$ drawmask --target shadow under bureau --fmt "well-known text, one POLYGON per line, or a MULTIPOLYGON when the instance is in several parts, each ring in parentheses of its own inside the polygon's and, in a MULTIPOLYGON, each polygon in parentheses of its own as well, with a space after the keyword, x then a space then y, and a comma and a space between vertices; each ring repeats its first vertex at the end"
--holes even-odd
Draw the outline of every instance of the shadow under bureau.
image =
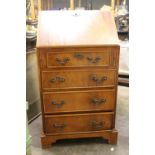
MULTIPOLYGON (((52 15, 61 18, 61 13, 57 11, 56 12, 50 11, 40 12, 37 44, 37 50, 40 86, 40 90, 42 113, 43 130, 41 138, 42 146, 43 148, 47 148, 53 143, 60 139, 96 137, 102 137, 108 140, 109 143, 113 144, 117 144, 117 131, 115 128, 116 106, 117 94, 118 70, 119 60, 119 47, 117 43, 117 36, 115 32, 115 26, 113 22, 112 23, 113 26, 108 26, 114 28, 107 33, 110 33, 109 35, 113 36, 113 40, 110 40, 111 44, 107 42, 104 44, 105 40, 102 36, 103 43, 100 39, 102 34, 104 36, 104 30, 98 29, 96 27, 92 29, 93 33, 99 36, 99 41, 94 39, 94 41, 83 32, 80 32, 85 35, 86 43, 81 40, 76 28, 73 41, 68 41, 69 33, 66 37, 63 33, 60 34, 54 24, 53 25, 48 21, 57 22, 52 20, 52 15)), ((88 18, 96 16, 96 20, 106 14, 111 15, 111 12, 97 11, 80 11, 80 15, 88 18)), ((74 26, 74 18, 82 18, 80 17, 72 17, 75 11, 63 11, 64 17, 70 24, 67 23, 68 26, 74 26), (73 18, 72 21, 69 18, 73 18)), ((104 18, 99 22, 107 23, 104 18)), ((103 24, 98 24, 99 28, 103 24)), ((106 38, 109 39, 106 33, 106 38)), ((108 21, 114 21, 111 19, 108 21)), ((56 23, 59 24, 60 21, 56 23)))

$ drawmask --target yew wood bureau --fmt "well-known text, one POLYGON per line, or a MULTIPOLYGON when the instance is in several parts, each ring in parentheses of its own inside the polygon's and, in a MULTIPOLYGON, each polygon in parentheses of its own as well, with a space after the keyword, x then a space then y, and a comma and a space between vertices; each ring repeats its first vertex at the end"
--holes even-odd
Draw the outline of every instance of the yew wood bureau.
POLYGON ((119 49, 117 33, 113 17, 110 11, 41 11, 39 15, 38 33, 37 40, 37 52, 39 73, 40 85, 40 92, 42 112, 43 131, 42 132, 41 139, 42 147, 47 148, 53 143, 60 139, 62 139, 96 137, 102 137, 112 144, 117 144, 117 131, 115 128, 116 108, 117 92, 118 68, 119 62, 119 49))

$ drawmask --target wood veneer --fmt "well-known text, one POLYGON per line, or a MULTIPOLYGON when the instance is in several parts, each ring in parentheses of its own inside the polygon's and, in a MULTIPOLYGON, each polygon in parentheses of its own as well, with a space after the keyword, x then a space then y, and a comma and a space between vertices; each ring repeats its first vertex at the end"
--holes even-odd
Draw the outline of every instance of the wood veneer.
POLYGON ((117 32, 112 14, 110 11, 41 11, 39 15, 38 33, 37 40, 37 50, 40 86, 40 92, 42 112, 43 130, 41 140, 43 149, 48 147, 59 139, 95 137, 102 137, 108 140, 109 143, 116 144, 118 132, 115 128, 116 107, 117 93, 118 72, 119 58, 119 49, 117 32))
POLYGON ((102 89, 104 90, 98 90, 80 91, 74 91, 56 92, 49 92, 43 93, 43 97, 44 113, 48 114, 61 113, 68 113, 88 111, 112 111, 114 110, 115 96, 115 89, 109 90, 105 89, 107 90, 102 89))

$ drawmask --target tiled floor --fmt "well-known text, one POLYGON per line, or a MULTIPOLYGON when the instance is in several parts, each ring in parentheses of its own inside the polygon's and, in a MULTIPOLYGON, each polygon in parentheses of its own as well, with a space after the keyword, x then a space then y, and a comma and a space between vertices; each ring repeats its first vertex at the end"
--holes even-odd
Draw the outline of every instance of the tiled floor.
POLYGON ((129 119, 129 114, 128 109, 129 111, 129 107, 128 100, 129 102, 128 95, 128 91, 129 91, 128 87, 119 86, 118 89, 118 102, 117 106, 116 125, 116 129, 117 129, 119 133, 118 139, 118 143, 119 144, 115 145, 106 144, 103 139, 97 138, 85 139, 81 139, 65 140, 57 141, 57 143, 53 144, 51 148, 43 150, 41 147, 40 138, 40 133, 42 125, 41 122, 41 117, 38 118, 29 125, 30 131, 30 133, 32 137, 32 155, 83 155, 128 155, 129 153, 129 123, 128 125, 129 119))

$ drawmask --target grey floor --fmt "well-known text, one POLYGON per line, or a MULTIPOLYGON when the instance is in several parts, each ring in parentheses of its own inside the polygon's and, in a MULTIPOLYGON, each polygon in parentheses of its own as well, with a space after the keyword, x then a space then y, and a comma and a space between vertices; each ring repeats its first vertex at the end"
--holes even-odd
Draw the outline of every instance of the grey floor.
POLYGON ((42 150, 41 146, 40 139, 40 133, 42 124, 41 123, 41 117, 38 118, 29 125, 30 133, 32 137, 32 148, 31 146, 32 151, 32 155, 83 155, 128 155, 129 153, 129 106, 128 91, 129 91, 128 87, 119 86, 118 89, 118 102, 117 106, 116 125, 116 129, 118 130, 119 134, 118 139, 118 143, 117 145, 113 145, 107 144, 104 140, 99 138, 85 139, 79 139, 65 140, 57 141, 57 143, 53 144, 51 148, 42 150))

